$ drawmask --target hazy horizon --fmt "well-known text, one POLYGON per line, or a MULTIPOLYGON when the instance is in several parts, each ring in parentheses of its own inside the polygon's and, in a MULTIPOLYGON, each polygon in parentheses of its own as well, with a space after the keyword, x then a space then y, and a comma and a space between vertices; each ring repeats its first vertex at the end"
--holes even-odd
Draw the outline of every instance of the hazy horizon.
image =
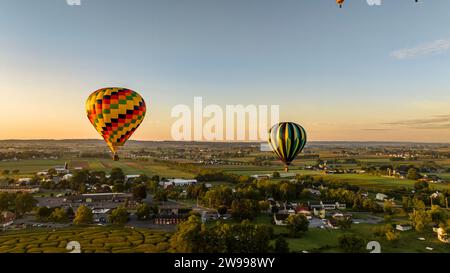
POLYGON ((148 106, 148 113, 142 125, 132 138, 153 141, 171 139, 171 127, 176 119, 171 117, 171 109, 178 104, 192 106, 194 97, 202 96, 205 104, 280 105, 280 119, 294 121, 305 127, 310 141, 362 141, 443 143, 450 141, 450 55, 449 0, 420 1, 384 1, 382 6, 370 6, 364 1, 347 1, 341 10, 332 1, 262 0, 193 1, 137 0, 132 2, 117 0, 83 0, 81 6, 68 6, 64 0, 21 1, 5 0, 0 11, 0 74, 2 102, 0 109, 0 139, 73 139, 100 138, 85 115, 85 101, 92 92, 102 87, 113 86, 127 87, 141 93, 148 106))

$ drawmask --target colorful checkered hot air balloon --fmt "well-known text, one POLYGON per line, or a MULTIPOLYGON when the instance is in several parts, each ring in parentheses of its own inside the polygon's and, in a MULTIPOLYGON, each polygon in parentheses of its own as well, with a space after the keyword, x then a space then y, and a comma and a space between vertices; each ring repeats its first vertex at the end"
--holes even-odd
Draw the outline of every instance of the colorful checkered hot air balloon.
POLYGON ((100 89, 91 94, 87 100, 86 105, 87 115, 90 121, 106 142, 113 153, 116 161, 119 159, 117 153, 118 147, 123 146, 126 142, 140 125, 145 117, 146 111, 146 105, 144 100, 137 92, 124 88, 108 88, 100 89))
POLYGON ((269 143, 273 151, 281 161, 285 164, 285 168, 286 172, 289 171, 289 166, 291 163, 303 149, 305 146, 307 141, 307 137, 306 132, 303 127, 295 123, 289 122, 283 122, 275 125, 269 130, 269 143))

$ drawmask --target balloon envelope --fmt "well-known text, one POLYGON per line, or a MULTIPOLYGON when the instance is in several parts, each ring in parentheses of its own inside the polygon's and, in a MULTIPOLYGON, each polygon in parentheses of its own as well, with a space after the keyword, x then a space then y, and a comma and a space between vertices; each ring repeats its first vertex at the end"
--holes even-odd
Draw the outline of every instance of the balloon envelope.
POLYGON ((126 142, 140 125, 145 117, 146 111, 146 105, 144 100, 137 92, 124 88, 106 88, 100 89, 92 93, 87 100, 86 105, 87 115, 90 121, 103 138, 115 155, 115 159, 117 159, 117 151, 118 147, 123 146, 126 142))
POLYGON ((277 156, 285 165, 288 171, 288 167, 291 163, 303 149, 305 146, 307 141, 307 137, 306 132, 303 127, 295 123, 289 122, 283 122, 273 126, 269 131, 269 143, 273 151, 277 156))

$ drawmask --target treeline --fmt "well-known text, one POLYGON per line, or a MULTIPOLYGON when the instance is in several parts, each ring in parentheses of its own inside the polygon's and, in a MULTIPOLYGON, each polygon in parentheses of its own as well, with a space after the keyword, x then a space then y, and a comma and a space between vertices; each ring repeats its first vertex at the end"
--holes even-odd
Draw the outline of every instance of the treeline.
POLYGON ((0 211, 11 211, 15 213, 17 217, 21 217, 26 213, 32 211, 38 202, 34 199, 32 195, 28 193, 10 193, 0 192, 0 211))
POLYGON ((235 225, 220 223, 213 226, 208 226, 202 223, 200 217, 193 215, 180 224, 177 231, 170 240, 171 248, 173 252, 186 253, 265 253, 276 250, 271 247, 270 242, 274 237, 273 228, 269 226, 253 224, 247 221, 235 225))

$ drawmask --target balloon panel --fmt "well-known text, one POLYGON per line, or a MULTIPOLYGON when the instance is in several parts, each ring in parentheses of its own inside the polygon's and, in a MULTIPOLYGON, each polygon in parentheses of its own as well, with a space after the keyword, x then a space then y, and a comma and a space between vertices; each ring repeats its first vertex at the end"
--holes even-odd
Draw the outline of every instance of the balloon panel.
POLYGON ((131 90, 123 88, 105 88, 96 91, 90 95, 86 103, 87 114, 90 121, 98 132, 100 133, 113 152, 117 152, 117 147, 122 146, 126 142, 139 126, 145 117, 146 109, 146 104, 142 97, 137 93, 131 90))
POLYGON ((281 161, 288 165, 295 159, 298 153, 302 151, 306 144, 307 139, 306 132, 303 127, 297 124, 293 123, 279 123, 271 128, 269 132, 269 143, 271 146, 273 151, 281 161))

